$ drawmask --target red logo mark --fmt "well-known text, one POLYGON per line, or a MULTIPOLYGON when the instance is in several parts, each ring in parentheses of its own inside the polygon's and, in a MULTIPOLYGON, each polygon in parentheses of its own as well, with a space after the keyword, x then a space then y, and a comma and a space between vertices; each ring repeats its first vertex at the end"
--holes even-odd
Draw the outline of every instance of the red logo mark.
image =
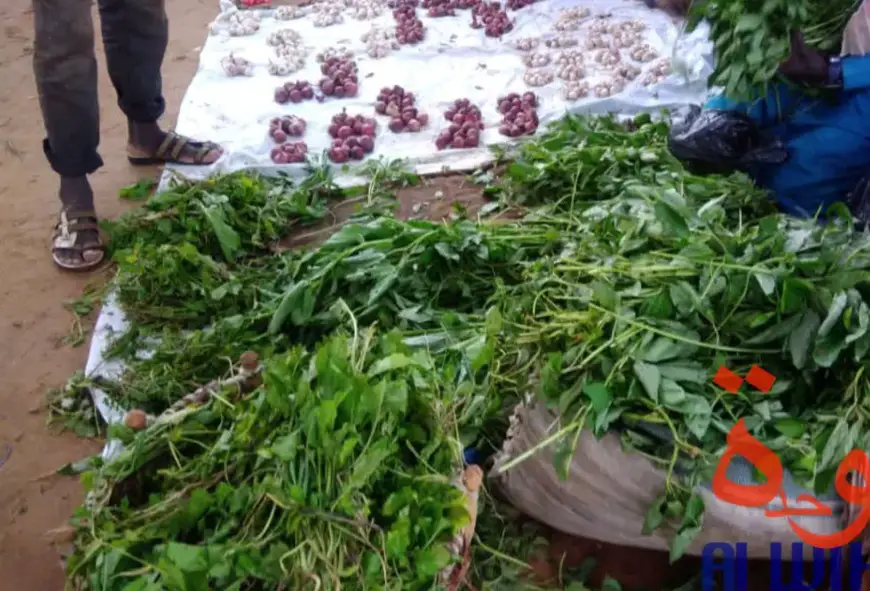
POLYGON ((775 376, 771 374, 757 365, 753 365, 744 379, 724 366, 720 366, 712 380, 714 384, 735 395, 744 381, 748 382, 752 386, 764 393, 768 393, 772 388, 776 380, 775 376))

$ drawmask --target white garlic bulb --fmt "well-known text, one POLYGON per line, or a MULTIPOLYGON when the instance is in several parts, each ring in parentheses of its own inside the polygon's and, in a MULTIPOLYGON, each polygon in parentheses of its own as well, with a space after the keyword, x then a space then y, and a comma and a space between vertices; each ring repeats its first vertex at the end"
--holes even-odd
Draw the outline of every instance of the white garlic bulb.
POLYGON ((562 88, 562 95, 565 100, 574 101, 588 97, 589 93, 589 84, 585 81, 571 81, 565 83, 562 88))
POLYGON ((251 76, 253 69, 253 64, 244 58, 230 53, 230 54, 221 59, 221 66, 225 74, 230 77, 241 76, 251 76))
POLYGON ((595 56, 595 61, 603 66, 613 66, 621 62, 620 52, 618 50, 610 49, 602 49, 597 52, 595 56))
POLYGON ((276 7, 274 15, 277 20, 286 21, 299 19, 306 15, 303 7, 288 5, 276 7))
POLYGON ((629 81, 634 80, 641 74, 641 69, 633 64, 624 63, 617 68, 616 71, 617 76, 629 81))
POLYGON ((553 73, 545 68, 540 69, 531 69, 526 71, 524 75, 524 82, 528 85, 534 87, 539 87, 551 83, 553 80, 553 73))
POLYGON ((400 47, 395 34, 395 29, 386 29, 375 26, 361 36, 361 40, 365 43, 367 52, 370 57, 377 58, 385 57, 400 47))
POLYGON ((539 38, 521 38, 516 40, 513 44, 514 48, 520 51, 530 51, 537 48, 539 45, 539 38))
POLYGON ((580 64, 568 64, 558 68, 555 75, 562 80, 571 81, 577 81, 585 77, 585 70, 580 64))
POLYGON ((551 59, 549 54, 542 52, 534 52, 524 56, 523 62, 526 66, 532 68, 537 68, 545 66, 549 64, 551 59))
POLYGON ((644 63, 652 61, 658 57, 658 53, 651 48, 648 44, 640 44, 630 48, 629 53, 630 57, 636 61, 644 63))
POLYGON ((546 40, 545 43, 546 47, 551 48, 565 48, 569 47, 578 46, 579 40, 573 37, 566 35, 559 35, 554 38, 546 40))

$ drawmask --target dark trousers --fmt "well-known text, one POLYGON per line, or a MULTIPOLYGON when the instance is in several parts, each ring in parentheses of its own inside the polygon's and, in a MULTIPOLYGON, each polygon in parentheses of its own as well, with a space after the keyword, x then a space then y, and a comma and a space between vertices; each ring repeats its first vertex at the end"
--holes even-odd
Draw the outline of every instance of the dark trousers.
MULTIPOLYGON (((34 64, 36 82, 47 136, 43 144, 44 151, 54 171, 64 177, 79 177, 92 173, 103 164, 97 150, 99 142, 99 113, 94 33, 91 11, 93 0, 33 0, 35 31, 34 64)), ((101 26, 109 75, 117 93, 119 106, 131 122, 155 123, 165 109, 160 70, 167 45, 168 23, 163 0, 98 0, 101 26)))

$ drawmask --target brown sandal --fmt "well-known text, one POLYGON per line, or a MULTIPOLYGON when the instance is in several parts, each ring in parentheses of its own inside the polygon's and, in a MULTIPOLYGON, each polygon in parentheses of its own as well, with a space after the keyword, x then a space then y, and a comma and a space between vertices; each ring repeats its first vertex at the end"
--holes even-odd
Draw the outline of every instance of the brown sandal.
POLYGON ((202 142, 193 140, 185 136, 169 131, 153 156, 136 157, 128 154, 128 159, 131 164, 139 166, 144 165, 166 164, 197 165, 212 164, 205 161, 206 156, 212 152, 221 150, 220 146, 212 142, 202 142), (186 148, 195 150, 191 161, 185 161, 180 159, 186 148))
POLYGON ((104 262, 106 255, 106 248, 99 235, 99 228, 97 214, 93 211, 61 211, 53 238, 52 245, 52 257, 55 263, 59 268, 70 271, 81 272, 90 271, 98 267, 104 262), (97 233, 96 241, 90 240, 80 244, 78 232, 93 231, 97 233), (59 253, 76 253, 80 263, 72 263, 59 257, 59 253), (85 259, 85 253, 97 253, 97 257, 93 260, 85 259))

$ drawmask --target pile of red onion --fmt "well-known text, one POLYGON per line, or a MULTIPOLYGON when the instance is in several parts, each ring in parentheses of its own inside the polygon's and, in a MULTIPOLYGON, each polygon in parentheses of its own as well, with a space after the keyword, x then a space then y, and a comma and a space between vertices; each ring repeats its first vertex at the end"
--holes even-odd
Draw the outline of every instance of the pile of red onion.
POLYGON ((444 114, 446 120, 450 123, 449 127, 443 130, 436 139, 436 146, 439 150, 447 148, 461 149, 477 147, 480 142, 480 131, 484 128, 481 111, 467 99, 457 99, 452 106, 444 114))
POLYGON ((275 142, 281 144, 287 141, 288 137, 299 137, 305 134, 306 127, 306 123, 302 118, 292 115, 273 118, 270 122, 270 129, 269 134, 275 142))
POLYGON ((513 10, 519 10, 537 2, 537 0, 507 0, 506 5, 508 9, 513 10))
POLYGON ((521 95, 517 93, 511 93, 498 99, 498 110, 503 116, 498 132, 509 137, 518 137, 522 135, 531 135, 535 133, 539 123, 536 109, 538 102, 536 95, 530 91, 521 95))
POLYGON ((455 11, 454 0, 422 0, 422 7, 427 10, 427 16, 432 17, 438 17, 455 16, 455 11))
POLYGON ((391 88, 385 87, 381 89, 375 104, 375 110, 378 114, 390 116, 389 129, 395 133, 405 132, 418 132, 428 124, 429 119, 428 114, 419 112, 415 105, 415 95, 397 85, 391 88))
POLYGON ((484 28, 486 36, 493 37, 499 37, 512 30, 514 26, 507 14, 502 8, 500 2, 482 2, 475 5, 472 10, 472 20, 471 27, 477 29, 484 28))
POLYGON ((401 44, 415 44, 420 42, 424 39, 425 31, 422 21, 417 17, 414 5, 404 4, 393 10, 393 15, 396 22, 396 35, 397 41, 401 44))
POLYGON ((325 76, 319 81, 319 86, 324 95, 338 98, 351 97, 355 97, 358 92, 358 85, 357 68, 356 63, 352 59, 335 57, 328 57, 321 65, 321 71, 325 76))
POLYGON ((302 141, 292 141, 286 142, 279 146, 272 149, 270 155, 273 162, 277 164, 298 163, 305 163, 308 150, 307 144, 302 141))
POLYGON ((333 117, 328 129, 329 134, 333 139, 333 143, 327 154, 330 160, 337 163, 342 163, 352 160, 362 160, 366 154, 372 152, 374 148, 374 138, 376 131, 376 121, 372 118, 368 118, 360 114, 349 116, 345 110, 333 117))
POLYGON ((294 82, 288 82, 283 85, 276 88, 274 95, 275 101, 280 104, 285 104, 289 102, 297 103, 314 98, 315 94, 314 89, 308 81, 296 81, 294 82))

